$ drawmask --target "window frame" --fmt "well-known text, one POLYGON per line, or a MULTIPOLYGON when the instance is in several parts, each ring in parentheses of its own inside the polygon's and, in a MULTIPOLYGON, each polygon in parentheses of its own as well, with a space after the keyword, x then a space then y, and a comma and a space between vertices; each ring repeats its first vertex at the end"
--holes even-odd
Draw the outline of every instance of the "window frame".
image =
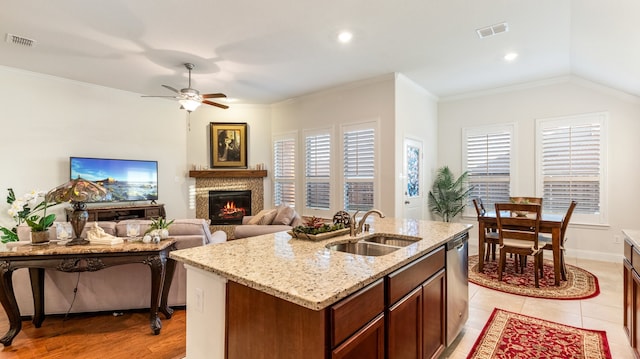
MULTIPOLYGON (((379 170, 380 166, 379 161, 379 148, 380 144, 379 137, 379 121, 375 120, 370 120, 362 122, 345 124, 340 126, 340 146, 339 150, 341 161, 336 164, 339 168, 340 177, 338 185, 338 190, 340 194, 340 198, 339 202, 341 206, 341 210, 346 209, 347 205, 345 201, 346 196, 345 189, 347 182, 352 182, 373 183, 373 201, 372 208, 377 208, 380 202, 379 185, 379 170), (345 146, 344 137, 346 133, 363 130, 373 130, 373 175, 370 179, 366 178, 347 178, 344 165, 345 146)), ((352 209, 349 213, 356 213, 352 209)))
POLYGON ((298 201, 298 188, 297 184, 298 178, 298 135, 297 131, 285 133, 272 136, 272 162, 273 166, 272 177, 272 185, 273 191, 272 198, 272 202, 275 208, 281 203, 276 203, 277 195, 276 186, 280 183, 285 183, 293 185, 293 203, 286 203, 294 209, 298 201), (294 168, 293 173, 293 177, 278 177, 278 174, 276 166, 276 159, 277 161, 275 150, 276 143, 282 141, 293 141, 293 164, 294 168))
MULTIPOLYGON (((535 172, 536 196, 543 197, 544 191, 543 156, 543 131, 551 127, 570 126, 574 126, 597 123, 600 125, 600 158, 599 195, 600 213, 594 214, 585 214, 578 211, 579 203, 572 216, 572 223, 597 226, 608 226, 608 217, 609 213, 608 200, 607 170, 608 164, 608 129, 609 115, 607 111, 581 114, 549 118, 536 119, 536 134, 535 147, 536 159, 535 163, 536 167, 535 172)), ((567 212, 560 212, 561 216, 567 212)))
MULTIPOLYGON (((506 123, 504 124, 496 124, 468 127, 462 128, 462 172, 468 171, 468 154, 467 149, 469 137, 474 136, 483 136, 505 132, 511 133, 509 154, 510 158, 509 167, 509 181, 507 197, 511 195, 516 187, 518 182, 517 169, 517 160, 518 155, 517 150, 517 123, 506 123)), ((473 196, 470 196, 467 202, 467 205, 463 213, 463 217, 471 217, 475 218, 477 215, 474 207, 472 203, 473 196)), ((472 175, 468 175, 468 184, 473 185, 472 175)), ((492 210, 491 207, 486 210, 492 210)))
POLYGON ((335 165, 333 158, 335 158, 334 153, 334 130, 331 126, 326 128, 310 129, 303 130, 302 137, 303 145, 301 145, 303 166, 302 167, 302 193, 301 191, 302 201, 303 215, 308 216, 315 216, 323 218, 331 218, 333 215, 334 198, 333 194, 335 191, 335 177, 333 169, 335 165), (315 178, 307 176, 307 137, 320 136, 327 135, 329 139, 329 177, 315 178), (325 182, 329 184, 329 208, 326 209, 318 207, 309 207, 307 201, 307 183, 323 183, 325 182))

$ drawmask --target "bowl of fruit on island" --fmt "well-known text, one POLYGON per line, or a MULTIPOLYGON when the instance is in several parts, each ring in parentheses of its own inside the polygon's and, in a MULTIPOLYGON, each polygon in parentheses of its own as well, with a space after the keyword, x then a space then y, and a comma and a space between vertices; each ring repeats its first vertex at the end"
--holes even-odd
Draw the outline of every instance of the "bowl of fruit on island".
POLYGON ((327 222, 327 220, 313 216, 306 220, 303 225, 297 226, 288 232, 292 237, 300 239, 321 240, 345 234, 350 230, 344 223, 335 223, 327 222))

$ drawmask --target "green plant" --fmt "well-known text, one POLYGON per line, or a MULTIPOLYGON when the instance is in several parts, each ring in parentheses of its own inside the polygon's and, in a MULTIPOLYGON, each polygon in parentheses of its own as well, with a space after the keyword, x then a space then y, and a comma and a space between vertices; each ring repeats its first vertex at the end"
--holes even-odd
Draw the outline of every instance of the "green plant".
POLYGON ((468 172, 465 172, 456 179, 450 169, 446 166, 438 169, 432 188, 428 195, 428 202, 429 210, 434 214, 442 218, 442 221, 449 222, 464 210, 468 196, 472 188, 468 188, 466 183, 468 176, 468 172))
POLYGON ((0 226, 1 235, 0 240, 4 243, 18 240, 17 231, 17 227, 25 222, 34 232, 45 231, 55 222, 56 215, 52 213, 48 214, 46 209, 58 203, 48 203, 45 197, 45 192, 34 190, 17 199, 12 188, 9 188, 6 201, 10 206, 7 212, 12 217, 15 222, 15 227, 9 228, 0 226))

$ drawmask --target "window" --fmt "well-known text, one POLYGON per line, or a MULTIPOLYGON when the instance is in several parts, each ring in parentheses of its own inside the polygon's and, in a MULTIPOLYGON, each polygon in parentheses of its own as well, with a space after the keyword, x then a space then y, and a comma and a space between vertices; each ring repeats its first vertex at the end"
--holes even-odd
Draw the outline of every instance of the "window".
POLYGON ((475 197, 480 197, 488 210, 494 207, 495 202, 508 202, 510 194, 512 167, 514 124, 500 126, 491 126, 463 129, 463 156, 464 170, 468 172, 468 179, 471 190, 467 207, 467 214, 475 213, 471 200, 475 197))
POLYGON ((375 192, 374 188, 375 170, 375 132, 374 123, 360 124, 362 125, 347 126, 343 127, 343 173, 344 177, 343 198, 345 211, 366 211, 374 208, 374 198, 375 192))
POLYGON ((273 143, 274 183, 274 192, 273 196, 274 206, 286 203, 292 207, 295 207, 295 171, 296 143, 295 134, 289 137, 284 136, 274 139, 273 143))
POLYGON ((564 214, 572 200, 576 200, 578 204, 573 214, 579 222, 594 224, 602 224, 606 223, 604 200, 605 178, 604 173, 606 154, 606 123, 607 113, 597 113, 568 117, 549 119, 541 119, 537 121, 536 151, 538 160, 537 177, 538 193, 543 195, 543 207, 546 212, 564 214))
POLYGON ((313 133, 309 132, 305 134, 305 208, 313 210, 330 210, 330 199, 331 149, 331 137, 328 130, 313 133))

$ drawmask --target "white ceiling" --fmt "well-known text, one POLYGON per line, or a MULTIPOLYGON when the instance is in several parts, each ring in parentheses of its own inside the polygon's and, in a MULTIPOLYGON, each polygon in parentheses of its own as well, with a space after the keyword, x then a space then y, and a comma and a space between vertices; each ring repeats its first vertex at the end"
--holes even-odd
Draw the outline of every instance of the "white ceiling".
POLYGON ((222 92, 244 103, 273 103, 341 84, 394 72, 401 72, 436 96, 444 97, 560 76, 574 75, 640 96, 640 1, 634 0, 299 0, 189 0, 120 0, 98 1, 76 0, 22 0, 3 2, 0 12, 0 36, 9 33, 34 39, 38 44, 32 49, 0 41, 0 65, 18 68, 143 94, 171 95, 161 84, 179 88, 187 87, 185 62, 194 62, 193 87, 205 93, 222 92), (475 29, 507 21, 510 32, 483 39, 477 36, 475 29), (335 38, 341 29, 353 30, 354 40, 348 45, 338 43, 335 38), (519 58, 507 64, 502 57, 509 51, 519 52, 519 58))

